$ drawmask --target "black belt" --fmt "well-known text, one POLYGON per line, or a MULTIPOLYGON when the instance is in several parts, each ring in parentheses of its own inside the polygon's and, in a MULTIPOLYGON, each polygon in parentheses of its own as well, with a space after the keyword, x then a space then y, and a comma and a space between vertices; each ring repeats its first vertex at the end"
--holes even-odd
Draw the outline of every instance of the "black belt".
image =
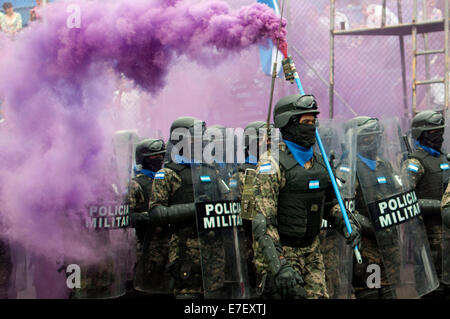
POLYGON ((317 236, 311 237, 306 237, 298 238, 290 236, 280 234, 280 239, 282 246, 286 246, 298 248, 303 248, 312 245, 317 236))

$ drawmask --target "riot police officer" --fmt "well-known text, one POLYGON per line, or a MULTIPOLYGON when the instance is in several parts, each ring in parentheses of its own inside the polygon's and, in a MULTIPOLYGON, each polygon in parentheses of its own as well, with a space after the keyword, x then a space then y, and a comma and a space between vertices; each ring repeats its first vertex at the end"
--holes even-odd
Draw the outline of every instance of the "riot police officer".
POLYGON ((169 281, 164 267, 167 263, 168 256, 169 226, 154 226, 149 223, 148 219, 148 207, 154 178, 157 171, 162 167, 165 151, 165 144, 163 140, 159 139, 144 139, 137 144, 135 152, 136 164, 136 176, 131 180, 127 197, 127 202, 129 206, 132 223, 136 230, 137 244, 137 263, 135 271, 134 283, 134 287, 137 291, 155 296, 169 294, 169 281))
POLYGON ((335 205, 332 185, 322 158, 312 148, 315 143, 316 117, 319 113, 317 103, 313 95, 302 95, 296 94, 281 98, 274 107, 274 126, 280 130, 283 141, 279 146, 279 156, 269 152, 260 159, 254 181, 254 193, 256 214, 252 222, 255 245, 255 263, 258 274, 258 285, 262 298, 328 298, 326 287, 323 259, 320 249, 319 234, 323 217, 327 219, 340 233, 348 236, 348 241, 353 247, 359 243, 360 237, 357 225, 351 220, 353 231, 350 236, 346 232, 345 225, 337 205, 335 205))
POLYGON ((156 173, 150 198, 149 210, 150 223, 157 225, 170 225, 172 232, 169 244, 169 258, 167 268, 170 272, 172 279, 173 293, 177 299, 196 299, 202 297, 202 275, 201 271, 199 245, 196 228, 194 194, 191 165, 194 161, 195 141, 198 137, 195 131, 196 124, 200 126, 200 136, 205 130, 205 123, 194 117, 180 117, 173 122, 170 130, 171 134, 168 145, 164 167, 156 173), (180 136, 186 140, 182 149, 177 148, 180 142, 177 138, 175 132, 180 132, 180 136))
MULTIPOLYGON (((404 170, 406 171, 410 181, 415 189, 421 208, 426 229, 427 235, 435 266, 438 276, 441 277, 442 271, 442 222, 440 206, 444 191, 448 183, 448 174, 450 166, 446 155, 441 150, 444 140, 444 136, 445 121, 443 115, 439 112, 431 110, 425 110, 414 116, 411 126, 411 133, 415 148, 404 163, 404 170)), ((449 287, 444 287, 442 284, 438 289, 432 292, 428 297, 442 297, 445 289, 450 291, 449 287)))

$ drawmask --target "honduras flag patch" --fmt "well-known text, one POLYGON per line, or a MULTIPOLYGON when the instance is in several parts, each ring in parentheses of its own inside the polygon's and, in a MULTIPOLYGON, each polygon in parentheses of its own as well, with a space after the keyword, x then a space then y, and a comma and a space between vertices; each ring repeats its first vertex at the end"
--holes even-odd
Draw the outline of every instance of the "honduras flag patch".
POLYGON ((320 186, 319 180, 313 180, 309 181, 309 189, 318 189, 320 186))
POLYGON ((340 171, 348 173, 350 172, 350 168, 345 166, 341 166, 339 169, 340 171))
POLYGON ((211 182, 211 180, 210 176, 200 176, 200 180, 205 183, 211 182))
POLYGON ((440 164, 440 169, 443 170, 448 170, 450 168, 448 163, 442 163, 444 164, 440 164))
POLYGON ((269 163, 263 164, 260 166, 259 171, 261 173, 268 173, 272 171, 272 166, 270 162, 269 163))
POLYGON ((237 180, 233 179, 234 180, 230 180, 230 187, 234 187, 233 188, 237 187, 238 183, 237 184, 237 180))
POLYGON ((165 175, 165 172, 159 172, 157 173, 156 173, 154 178, 157 179, 164 179, 165 175))
POLYGON ((377 177, 377 180, 379 184, 385 184, 386 182, 386 178, 382 176, 383 177, 377 177))
POLYGON ((417 173, 419 168, 418 165, 411 163, 407 166, 407 169, 413 172, 417 173))

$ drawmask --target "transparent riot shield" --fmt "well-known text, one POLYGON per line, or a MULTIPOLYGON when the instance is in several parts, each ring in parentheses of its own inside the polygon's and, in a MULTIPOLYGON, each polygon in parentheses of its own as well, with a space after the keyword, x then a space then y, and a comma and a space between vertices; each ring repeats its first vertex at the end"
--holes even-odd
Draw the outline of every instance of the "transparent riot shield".
POLYGON ((437 288, 439 283, 433 263, 417 197, 407 178, 401 170, 402 157, 401 138, 397 119, 392 118, 377 122, 373 119, 366 121, 357 127, 357 150, 356 163, 358 187, 356 192, 361 192, 364 204, 375 232, 377 247, 372 253, 381 256, 382 265, 378 265, 385 273, 393 298, 417 298, 426 294, 437 288))
MULTIPOLYGON (((240 215, 241 206, 238 186, 234 187, 237 183, 238 170, 236 163, 225 163, 225 151, 219 152, 223 141, 220 136, 207 136, 201 163, 192 164, 192 174, 196 208, 197 227, 200 252, 204 297, 208 299, 225 299, 250 298, 250 287, 248 278, 246 245, 242 219, 240 215), (216 147, 209 147, 214 143, 216 147)), ((221 131, 217 130, 217 134, 221 135, 221 131)))
MULTIPOLYGON (((170 238, 172 233, 169 225, 161 225, 155 226, 148 223, 144 223, 136 226, 137 244, 137 260, 133 284, 136 290, 145 294, 154 295, 168 295, 173 294, 173 281, 171 273, 168 268, 169 260, 169 246, 170 238)), ((170 142, 164 155, 164 164, 171 161, 170 157, 173 144, 170 142)), ((158 173, 156 173, 155 178, 159 178, 158 173)))
POLYGON ((131 230, 128 226, 130 222, 128 205, 124 204, 128 184, 131 176, 133 161, 134 145, 137 140, 136 132, 130 131, 117 131, 113 138, 113 160, 102 168, 110 172, 110 178, 105 181, 103 189, 99 192, 100 196, 97 201, 87 206, 85 211, 80 213, 83 217, 79 236, 83 238, 88 253, 79 259, 75 257, 67 258, 64 263, 78 265, 81 273, 80 287, 73 287, 72 298, 115 298, 126 294, 126 283, 131 277, 131 271, 133 267, 132 252, 135 248, 131 230))
MULTIPOLYGON (((443 283, 449 285, 450 283, 450 228, 443 223, 442 226, 442 272, 441 279, 443 283)), ((444 129, 444 140, 442 150, 442 152, 445 156, 445 153, 448 161, 450 158, 450 128, 448 128, 450 121, 450 116, 447 111, 445 114, 445 120, 446 126, 444 129)), ((450 177, 450 170, 444 170, 443 179, 443 186, 444 194, 447 189, 449 183, 450 177)))
MULTIPOLYGON (((344 120, 320 120, 319 127, 319 132, 323 144, 329 158, 330 164, 335 172, 335 176, 345 205, 348 213, 353 213, 354 207, 355 180, 356 172, 355 167, 356 137, 354 133, 354 127, 349 127, 346 129, 344 120)), ((353 252, 351 246, 347 245, 343 236, 336 230, 324 219, 322 222, 322 229, 320 234, 321 246, 324 262, 328 295, 333 299, 350 299, 352 296, 352 284, 353 252)))

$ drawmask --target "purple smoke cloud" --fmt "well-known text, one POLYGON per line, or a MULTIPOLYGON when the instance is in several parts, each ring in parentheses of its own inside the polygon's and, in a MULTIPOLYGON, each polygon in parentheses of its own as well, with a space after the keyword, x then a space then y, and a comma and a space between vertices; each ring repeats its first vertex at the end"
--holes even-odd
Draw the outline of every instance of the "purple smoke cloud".
POLYGON ((48 6, 45 15, 47 21, 33 24, 2 48, 0 66, 0 86, 7 122, 1 129, 0 144, 1 213, 7 229, 0 236, 21 243, 34 253, 47 256, 51 261, 61 255, 95 262, 100 259, 93 244, 81 236, 84 215, 87 205, 100 201, 113 201, 114 197, 109 187, 114 181, 110 160, 113 155, 112 136, 118 128, 113 116, 119 112, 113 101, 119 76, 124 76, 134 82, 142 91, 155 96, 165 87, 170 68, 182 57, 205 67, 214 66, 228 57, 262 42, 266 39, 285 41, 286 31, 284 27, 279 30, 279 19, 266 5, 254 4, 233 12, 225 2, 171 1, 133 1, 98 2, 76 1, 69 3, 78 5, 81 13, 80 28, 67 28, 69 2, 54 3, 48 6))

